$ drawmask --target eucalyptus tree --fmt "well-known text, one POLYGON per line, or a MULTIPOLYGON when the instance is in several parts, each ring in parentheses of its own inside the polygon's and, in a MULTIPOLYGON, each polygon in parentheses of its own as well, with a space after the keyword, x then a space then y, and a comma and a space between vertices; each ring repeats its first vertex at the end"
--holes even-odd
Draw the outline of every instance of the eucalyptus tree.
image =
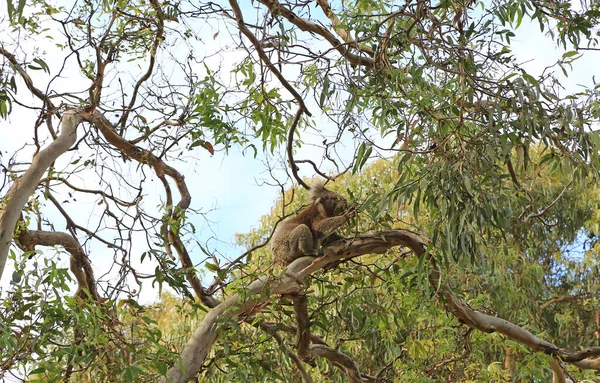
MULTIPOLYGON (((243 3, 131 1, 31 2, 7 0, 0 45, 0 116, 28 136, 24 150, 3 151, 4 184, 0 218, 0 278, 13 282, 2 297, 1 373, 27 375, 32 380, 185 381, 201 374, 207 379, 263 379, 261 372, 287 382, 294 368, 305 382, 314 376, 353 381, 452 379, 478 381, 522 379, 524 372, 541 382, 549 365, 556 381, 567 381, 564 364, 594 371, 600 369, 598 338, 592 330, 597 318, 597 192, 592 186, 599 176, 598 89, 592 80, 572 93, 561 86, 573 65, 597 50, 599 4, 561 1, 429 1, 337 3, 265 0, 243 3), (227 156, 233 149, 264 158, 267 181, 283 190, 274 223, 243 239, 248 251, 219 259, 202 245, 195 247, 193 219, 206 207, 194 205, 183 159, 199 150, 227 156), (277 222, 293 213, 289 181, 308 189, 308 177, 337 179, 338 191, 349 196, 361 211, 346 238, 328 244, 324 258, 299 258, 284 273, 269 266, 267 245, 277 222), (146 279, 170 287, 195 309, 197 327, 176 343, 163 337, 158 319, 138 303, 136 284, 146 279), (521 30, 534 27, 563 54, 540 72, 531 71, 511 49, 521 30), (278 344, 281 358, 295 367, 279 370, 270 362, 255 370, 234 361, 266 342, 278 344), (97 278, 89 251, 102 251, 114 273, 97 278), (49 247, 69 255, 69 271, 58 266, 49 247), (408 302, 383 302, 387 310, 377 311, 371 303, 394 294, 408 302), (586 247, 594 245, 583 257, 568 255, 567 246, 586 247), (370 359, 356 350, 362 339, 373 351, 370 359), (336 327, 335 317, 354 317, 347 327, 336 327), (335 265, 353 270, 343 283, 335 265), (343 311, 326 309, 339 299, 344 302, 343 311), (69 280, 77 282, 76 295, 69 295, 69 280), (199 276, 200 271, 214 273, 214 282, 199 276), (388 311, 411 311, 402 320, 388 311), (489 375, 473 373, 487 362, 489 375), (471 344, 472 334, 478 337, 479 352, 471 344), (372 164, 375 158, 384 159, 390 166, 372 164), (152 270, 139 268, 142 262, 152 262, 152 270), (423 363, 406 364, 407 355, 423 363), (441 320, 441 308, 453 319, 441 320), (4 270, 10 256, 12 270, 4 270)), ((208 184, 220 182, 195 176, 208 184)))

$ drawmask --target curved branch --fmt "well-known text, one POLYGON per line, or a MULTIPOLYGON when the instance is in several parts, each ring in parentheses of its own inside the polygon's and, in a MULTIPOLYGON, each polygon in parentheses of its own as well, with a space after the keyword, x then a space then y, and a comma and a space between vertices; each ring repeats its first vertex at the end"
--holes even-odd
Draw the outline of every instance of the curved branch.
POLYGON ((358 50, 368 54, 369 56, 374 57, 376 52, 371 48, 367 46, 361 47, 358 43, 344 27, 343 28, 340 20, 337 16, 332 10, 327 0, 316 0, 318 5, 319 5, 325 14, 330 20, 335 31, 345 43, 358 50))
POLYGON ((60 232, 40 231, 24 231, 18 237, 21 246, 26 250, 30 251, 34 250, 36 246, 62 246, 66 251, 70 253, 70 269, 77 279, 78 285, 78 289, 76 295, 83 299, 87 298, 87 293, 94 301, 99 301, 100 297, 97 291, 95 280, 90 262, 83 249, 76 238, 68 234, 60 232))
POLYGON ((261 323, 259 327, 265 331, 274 338, 279 345, 282 350, 287 354, 296 366, 301 374, 302 378, 305 383, 313 383, 313 380, 307 372, 298 356, 289 350, 282 338, 277 332, 278 331, 263 323, 261 323))
MULTIPOLYGON (((167 224, 166 220, 171 220, 176 223, 183 217, 186 210, 190 205, 191 201, 191 196, 188 189, 183 175, 179 173, 176 169, 168 165, 150 151, 140 148, 128 141, 118 134, 113 125, 101 112, 94 110, 85 113, 84 117, 100 131, 108 142, 119 150, 125 155, 137 161, 141 164, 149 165, 154 171, 159 179, 168 186, 165 176, 167 176, 173 180, 177 186, 180 196, 180 200, 171 214, 164 218, 165 220, 164 224, 167 224)), ((169 228, 165 240, 169 241, 166 246, 173 245, 178 254, 183 267, 185 268, 186 276, 196 295, 204 304, 211 308, 216 306, 221 302, 208 294, 201 284, 195 272, 195 268, 187 251, 178 233, 169 228)))
POLYGON ((554 297, 548 301, 540 305, 540 309, 545 309, 555 304, 556 304, 575 301, 585 299, 589 297, 589 294, 580 294, 582 295, 564 296, 558 297, 554 297))
POLYGON ((335 364, 342 367, 348 378, 351 383, 362 383, 363 381, 359 368, 355 361, 347 355, 337 350, 325 345, 319 344, 310 345, 310 351, 312 355, 323 357, 335 364))
MULTIPOLYGON (((46 94, 36 87, 35 86, 31 78, 18 62, 15 56, 1 47, 0 48, 0 54, 7 58, 14 70, 19 73, 26 85, 29 91, 39 99, 45 103, 48 109, 52 112, 54 112, 55 107, 46 94)), ((57 113, 56 116, 60 117, 57 113)))
POLYGON ((309 116, 313 116, 308 110, 301 96, 283 76, 279 70, 273 65, 262 48, 260 43, 254 34, 246 27, 240 7, 236 0, 229 0, 231 6, 236 17, 237 24, 241 32, 250 40, 261 59, 269 69, 277 78, 286 90, 290 92, 299 104, 299 108, 295 116, 288 132, 287 141, 287 152, 289 164, 293 175, 297 182, 306 189, 310 187, 299 177, 297 168, 294 162, 292 149, 293 145, 293 137, 302 113, 305 113, 309 116))
POLYGON ((116 125, 124 128, 129 115, 135 104, 139 90, 143 83, 149 79, 154 69, 158 48, 160 44, 164 39, 164 22, 165 16, 159 3, 157 0, 150 0, 150 4, 155 10, 157 14, 157 19, 158 19, 156 35, 149 53, 151 53, 147 70, 141 78, 139 79, 134 87, 133 93, 129 104, 123 113, 123 114, 116 125))
POLYGON ((556 199, 547 206, 544 209, 537 213, 532 213, 527 216, 523 221, 523 222, 527 223, 530 219, 542 217, 551 208, 561 199, 573 181, 571 180, 564 188, 561 192, 556 198, 556 199))
MULTIPOLYGON (((302 292, 305 287, 303 280, 309 275, 336 261, 373 253, 381 254, 396 246, 403 246, 412 250, 417 257, 426 256, 426 241, 412 231, 399 229, 376 233, 366 236, 336 240, 322 249, 326 255, 318 258, 310 257, 298 258, 288 266, 285 273, 274 279, 259 278, 249 285, 243 297, 239 294, 233 295, 209 312, 186 345, 181 355, 181 364, 171 368, 162 382, 183 383, 195 376, 200 370, 207 355, 216 339, 218 330, 227 323, 224 319, 239 316, 244 316, 260 308, 271 295, 296 295, 302 292)), ((470 327, 488 333, 496 331, 511 339, 528 346, 534 350, 558 356, 564 361, 581 368, 600 370, 600 348, 591 348, 578 352, 572 352, 558 347, 537 337, 525 329, 503 319, 481 313, 471 308, 461 299, 453 295, 447 287, 441 286, 439 270, 433 258, 429 257, 433 266, 429 281, 446 305, 446 309, 460 321, 470 327)), ((327 355, 332 356, 327 348, 318 348, 314 343, 309 350, 314 355, 323 356, 327 355)), ((354 374, 355 369, 343 356, 335 355, 336 359, 340 357, 347 374, 354 374)))
POLYGON ((289 83, 277 68, 271 62, 262 48, 260 43, 254 34, 246 27, 240 7, 236 0, 229 0, 229 2, 235 15, 238 27, 243 34, 249 39, 256 50, 260 58, 276 77, 285 88, 287 90, 293 95, 303 112, 309 116, 313 116, 308 110, 301 96, 289 83))
MULTIPOLYGON (((260 278, 252 282, 248 287, 244 296, 237 294, 231 296, 208 313, 185 346, 181 356, 181 365, 173 366, 162 381, 172 383, 183 383, 197 375, 217 337, 217 333, 222 326, 227 326, 224 319, 240 316, 245 316, 250 312, 256 311, 270 296, 277 294, 295 295, 301 292, 305 287, 302 280, 310 274, 337 260, 354 257, 371 253, 383 253, 393 246, 403 246, 419 248, 419 243, 423 243, 416 234, 407 230, 395 230, 363 237, 335 241, 326 248, 328 255, 321 258, 303 257, 296 260, 288 266, 286 272, 279 277, 274 279, 260 278)), ((328 349, 317 349, 316 353, 330 355, 328 349)), ((347 370, 351 366, 343 364, 347 370)), ((311 348, 317 346, 313 344, 311 348)))
POLYGON ((343 370, 351 383, 359 383, 363 382, 358 364, 349 356, 323 343, 311 344, 310 322, 308 312, 307 296, 302 293, 292 297, 293 305, 297 323, 296 338, 296 346, 298 350, 298 354, 305 362, 310 364, 318 357, 323 357, 339 368, 343 370))
POLYGON ((341 43, 336 36, 320 25, 307 20, 297 15, 289 9, 285 8, 276 0, 258 0, 270 10, 271 14, 275 17, 283 16, 288 21, 303 31, 314 33, 322 37, 327 41, 344 57, 353 65, 358 65, 371 68, 375 67, 375 62, 372 58, 358 55, 351 52, 347 44, 341 43))

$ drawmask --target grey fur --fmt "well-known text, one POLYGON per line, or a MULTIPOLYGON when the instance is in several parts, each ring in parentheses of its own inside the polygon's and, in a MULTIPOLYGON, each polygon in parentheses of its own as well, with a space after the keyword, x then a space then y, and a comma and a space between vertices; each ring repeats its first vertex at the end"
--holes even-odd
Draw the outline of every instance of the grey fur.
POLYGON ((286 219, 275 232, 271 241, 271 248, 274 263, 281 266, 286 266, 297 258, 305 256, 322 256, 321 246, 324 240, 330 237, 337 236, 336 230, 349 220, 354 214, 354 210, 347 211, 348 205, 347 200, 340 195, 325 188, 323 182, 314 182, 309 191, 311 203, 299 212, 296 216, 286 219))

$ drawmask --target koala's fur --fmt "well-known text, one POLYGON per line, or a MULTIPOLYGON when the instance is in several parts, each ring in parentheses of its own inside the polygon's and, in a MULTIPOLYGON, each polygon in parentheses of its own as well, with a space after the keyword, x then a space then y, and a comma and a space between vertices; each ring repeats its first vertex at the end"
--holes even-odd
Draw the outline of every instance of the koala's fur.
POLYGON ((271 241, 271 248, 274 263, 281 266, 286 266, 299 257, 308 256, 322 256, 321 246, 326 239, 339 239, 336 230, 344 224, 348 219, 354 215, 354 211, 347 211, 348 203, 342 196, 325 188, 323 183, 317 182, 312 185, 309 192, 311 204, 300 211, 296 216, 286 219, 275 232, 271 241))

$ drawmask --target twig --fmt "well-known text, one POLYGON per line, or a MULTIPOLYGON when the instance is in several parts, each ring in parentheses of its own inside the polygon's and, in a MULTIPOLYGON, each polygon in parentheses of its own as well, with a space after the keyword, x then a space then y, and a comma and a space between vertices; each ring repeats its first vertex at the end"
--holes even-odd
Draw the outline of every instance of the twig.
POLYGON ((538 218, 544 215, 551 207, 557 203, 560 198, 562 198, 562 197, 572 183, 572 179, 565 187, 553 202, 551 203, 545 208, 541 211, 537 213, 533 213, 529 215, 522 221, 526 222, 530 221, 529 220, 534 218, 538 218))

